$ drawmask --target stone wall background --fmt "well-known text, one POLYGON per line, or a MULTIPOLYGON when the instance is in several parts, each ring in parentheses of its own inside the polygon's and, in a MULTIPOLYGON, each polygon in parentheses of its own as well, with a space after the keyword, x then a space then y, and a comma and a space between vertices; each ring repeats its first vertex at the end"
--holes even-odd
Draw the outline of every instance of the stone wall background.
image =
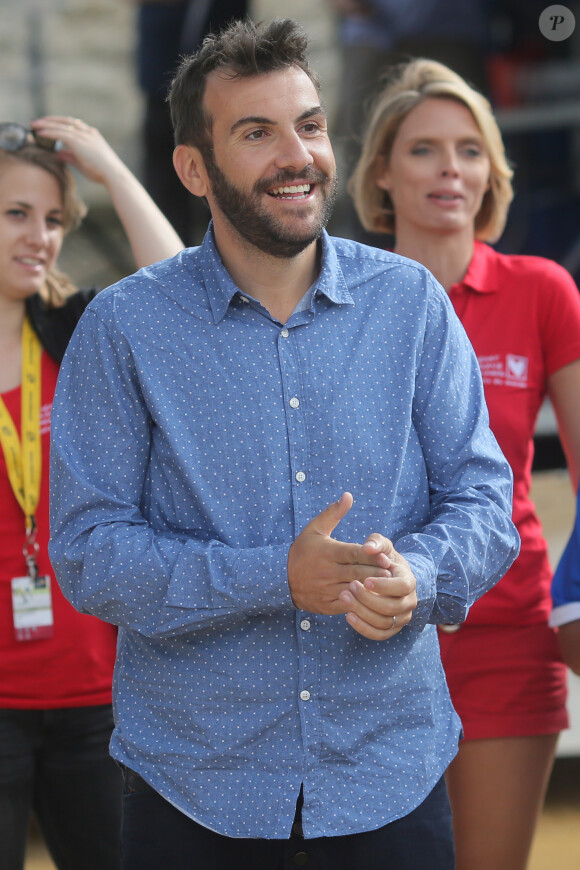
POLYGON ((30 118, 43 113, 78 116, 97 126, 131 164, 135 168, 137 153, 135 143, 142 107, 141 96, 135 84, 133 68, 134 36, 134 5, 123 0, 10 0, 0 0, 0 117, 26 123, 30 118))
MULTIPOLYGON (((79 117, 98 128, 133 171, 139 176, 142 156, 140 130, 144 101, 136 81, 135 64, 135 2, 131 0, 0 0, 0 121, 17 121, 25 124, 34 117, 44 114, 63 114, 79 117)), ((81 286, 105 286, 135 269, 125 236, 104 188, 79 177, 79 188, 90 210, 81 230, 66 238, 60 260, 62 268, 81 286)), ((335 102, 338 62, 333 15, 325 0, 293 0, 291 12, 282 0, 255 0, 251 5, 252 18, 261 20, 290 14, 302 23, 310 35, 312 60, 323 81, 325 99, 331 112, 335 102)))
MULTIPOLYGON (((45 113, 77 116, 98 127, 134 171, 140 171, 140 127, 143 103, 135 78, 134 60, 135 44, 135 4, 130 0, 0 0, 0 119, 25 123, 33 117, 45 113)), ((333 16, 324 0, 293 0, 291 14, 306 27, 312 39, 312 60, 324 80, 326 100, 332 102, 337 66, 333 16)), ((289 13, 282 0, 254 0, 251 12, 256 21, 289 13)), ((104 200, 104 193, 94 184, 82 189, 90 204, 104 200)))

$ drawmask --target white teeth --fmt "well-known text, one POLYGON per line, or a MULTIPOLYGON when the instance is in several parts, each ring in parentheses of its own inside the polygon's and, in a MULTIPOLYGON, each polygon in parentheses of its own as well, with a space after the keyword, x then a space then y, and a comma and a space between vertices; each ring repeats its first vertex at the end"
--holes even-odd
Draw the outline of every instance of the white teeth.
POLYGON ((41 265, 42 261, 38 259, 35 258, 21 257, 20 260, 23 264, 28 265, 34 266, 41 265))
POLYGON ((277 188, 271 191, 272 195, 293 194, 302 194, 310 192, 310 184, 302 184, 300 185, 285 186, 283 187, 277 188))

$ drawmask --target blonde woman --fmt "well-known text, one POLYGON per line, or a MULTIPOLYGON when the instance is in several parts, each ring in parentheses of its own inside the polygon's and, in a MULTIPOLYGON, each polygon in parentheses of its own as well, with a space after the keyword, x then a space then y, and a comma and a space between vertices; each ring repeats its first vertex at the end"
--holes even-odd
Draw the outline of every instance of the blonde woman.
POLYGON ((10 123, 0 124, 0 496, 1 505, 0 542, 0 870, 20 870, 23 866, 29 818, 34 813, 58 869, 115 870, 120 867, 120 773, 107 752, 112 725, 111 688, 116 639, 114 627, 76 612, 59 591, 48 557, 48 462, 51 406, 60 362, 74 326, 94 291, 81 292, 55 267, 64 235, 79 223, 85 212, 67 164, 75 164, 85 176, 106 186, 128 236, 138 267, 178 253, 183 244, 139 183, 96 129, 77 119, 59 116, 41 119, 27 127, 10 123))
POLYGON ((555 632, 549 626, 551 571, 540 524, 529 496, 536 418, 546 393, 553 403, 574 486, 580 471, 580 297, 571 276, 556 264, 543 258, 499 255, 488 244, 501 236, 512 197, 512 172, 506 160, 501 135, 487 100, 445 65, 420 58, 396 68, 376 100, 350 188, 360 220, 367 230, 395 235, 395 252, 425 264, 443 285, 475 348, 481 366, 492 428, 514 472, 513 516, 522 540, 521 554, 505 577, 473 606, 465 624, 453 632, 440 627, 441 651, 452 699, 464 725, 464 739, 448 772, 447 783, 453 811, 458 870, 524 870, 554 757, 558 732, 567 725, 565 669, 561 661, 555 632))

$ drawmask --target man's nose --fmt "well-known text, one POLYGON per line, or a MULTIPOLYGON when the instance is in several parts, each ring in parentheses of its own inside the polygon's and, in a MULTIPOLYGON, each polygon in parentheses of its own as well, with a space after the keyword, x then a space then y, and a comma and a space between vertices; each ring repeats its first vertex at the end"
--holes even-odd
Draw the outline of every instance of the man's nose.
POLYGON ((276 165, 280 168, 291 169, 297 172, 313 164, 314 160, 310 150, 308 141, 303 139, 298 133, 293 132, 280 139, 280 146, 276 158, 276 165))

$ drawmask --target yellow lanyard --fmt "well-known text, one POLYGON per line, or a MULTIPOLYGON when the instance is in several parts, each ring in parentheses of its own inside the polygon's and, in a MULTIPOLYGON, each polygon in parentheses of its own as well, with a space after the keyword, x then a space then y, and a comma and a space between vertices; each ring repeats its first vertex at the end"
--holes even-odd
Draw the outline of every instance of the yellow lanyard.
POLYGON ((27 536, 33 536, 35 528, 35 514, 39 499, 42 461, 40 422, 41 387, 41 345, 27 318, 25 318, 22 331, 22 375, 21 398, 21 439, 11 417, 0 395, 0 442, 4 453, 9 479, 14 493, 26 517, 27 536))

